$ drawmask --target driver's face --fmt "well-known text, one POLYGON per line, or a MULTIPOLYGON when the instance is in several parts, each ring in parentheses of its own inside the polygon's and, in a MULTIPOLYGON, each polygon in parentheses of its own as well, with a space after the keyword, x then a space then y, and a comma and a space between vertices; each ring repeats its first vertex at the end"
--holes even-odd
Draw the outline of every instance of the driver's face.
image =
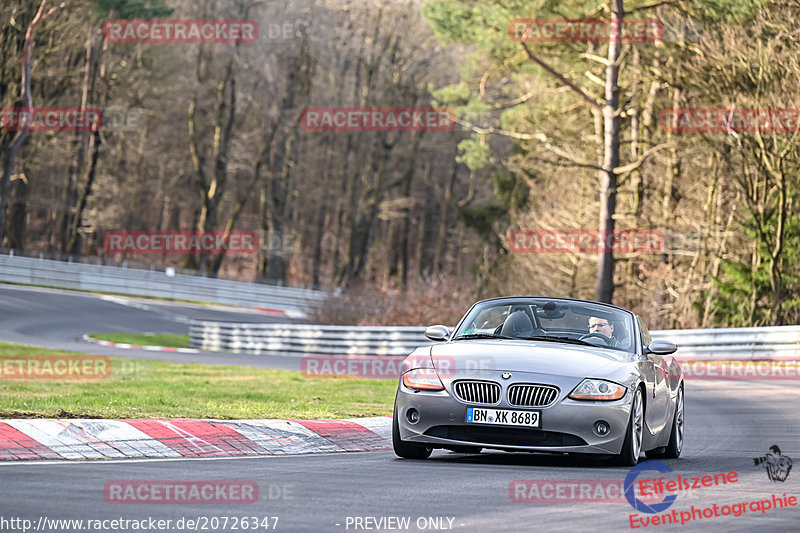
POLYGON ((589 333, 599 333, 607 337, 611 337, 613 333, 614 327, 606 319, 594 317, 589 318, 589 333))

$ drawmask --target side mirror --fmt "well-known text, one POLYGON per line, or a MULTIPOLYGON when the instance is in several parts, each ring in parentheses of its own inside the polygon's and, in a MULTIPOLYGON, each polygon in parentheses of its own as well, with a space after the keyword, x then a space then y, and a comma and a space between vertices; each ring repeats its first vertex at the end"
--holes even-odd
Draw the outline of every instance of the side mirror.
POLYGON ((425 332, 425 336, 429 339, 437 342, 446 341, 449 336, 450 332, 448 328, 442 325, 434 325, 426 328, 425 332))
POLYGON ((649 353, 653 353, 659 355, 668 355, 673 353, 678 349, 677 345, 669 341, 661 340, 654 340, 648 345, 646 349, 645 354, 649 353))

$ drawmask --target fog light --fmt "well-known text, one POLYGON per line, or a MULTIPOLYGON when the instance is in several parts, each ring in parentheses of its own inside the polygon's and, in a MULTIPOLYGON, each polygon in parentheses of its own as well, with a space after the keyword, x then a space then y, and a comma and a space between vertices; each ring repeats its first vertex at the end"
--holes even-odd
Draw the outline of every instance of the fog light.
POLYGON ((601 437, 607 436, 610 431, 610 425, 605 421, 600 420, 600 421, 595 422, 594 426, 594 430, 595 434, 601 437))
POLYGON ((419 421, 420 417, 420 416, 419 412, 415 409, 414 410, 413 408, 408 410, 406 414, 407 418, 407 419, 411 424, 415 424, 419 421))

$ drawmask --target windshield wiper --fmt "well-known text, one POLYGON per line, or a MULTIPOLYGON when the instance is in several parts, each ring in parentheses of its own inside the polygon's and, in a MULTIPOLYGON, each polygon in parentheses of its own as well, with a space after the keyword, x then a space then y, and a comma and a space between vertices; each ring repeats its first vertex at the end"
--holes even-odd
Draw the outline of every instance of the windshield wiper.
POLYGON ((603 347, 605 346, 600 346, 579 339, 575 339, 566 337, 552 336, 534 336, 532 337, 521 337, 521 339, 526 340, 538 340, 554 342, 562 342, 595 347, 603 347))
POLYGON ((494 334, 480 333, 475 333, 471 334, 464 334, 457 337, 452 340, 473 339, 506 339, 511 340, 518 339, 517 337, 513 337, 501 335, 494 334))

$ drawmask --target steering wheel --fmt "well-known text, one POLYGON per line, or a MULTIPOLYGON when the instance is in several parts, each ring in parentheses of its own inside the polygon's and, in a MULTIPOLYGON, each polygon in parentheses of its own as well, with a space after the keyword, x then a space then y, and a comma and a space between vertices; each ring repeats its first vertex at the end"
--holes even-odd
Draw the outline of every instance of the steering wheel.
POLYGON ((581 336, 578 340, 583 340, 594 337, 598 338, 604 341, 608 345, 612 345, 612 338, 596 332, 591 332, 593 333, 588 333, 581 336))

